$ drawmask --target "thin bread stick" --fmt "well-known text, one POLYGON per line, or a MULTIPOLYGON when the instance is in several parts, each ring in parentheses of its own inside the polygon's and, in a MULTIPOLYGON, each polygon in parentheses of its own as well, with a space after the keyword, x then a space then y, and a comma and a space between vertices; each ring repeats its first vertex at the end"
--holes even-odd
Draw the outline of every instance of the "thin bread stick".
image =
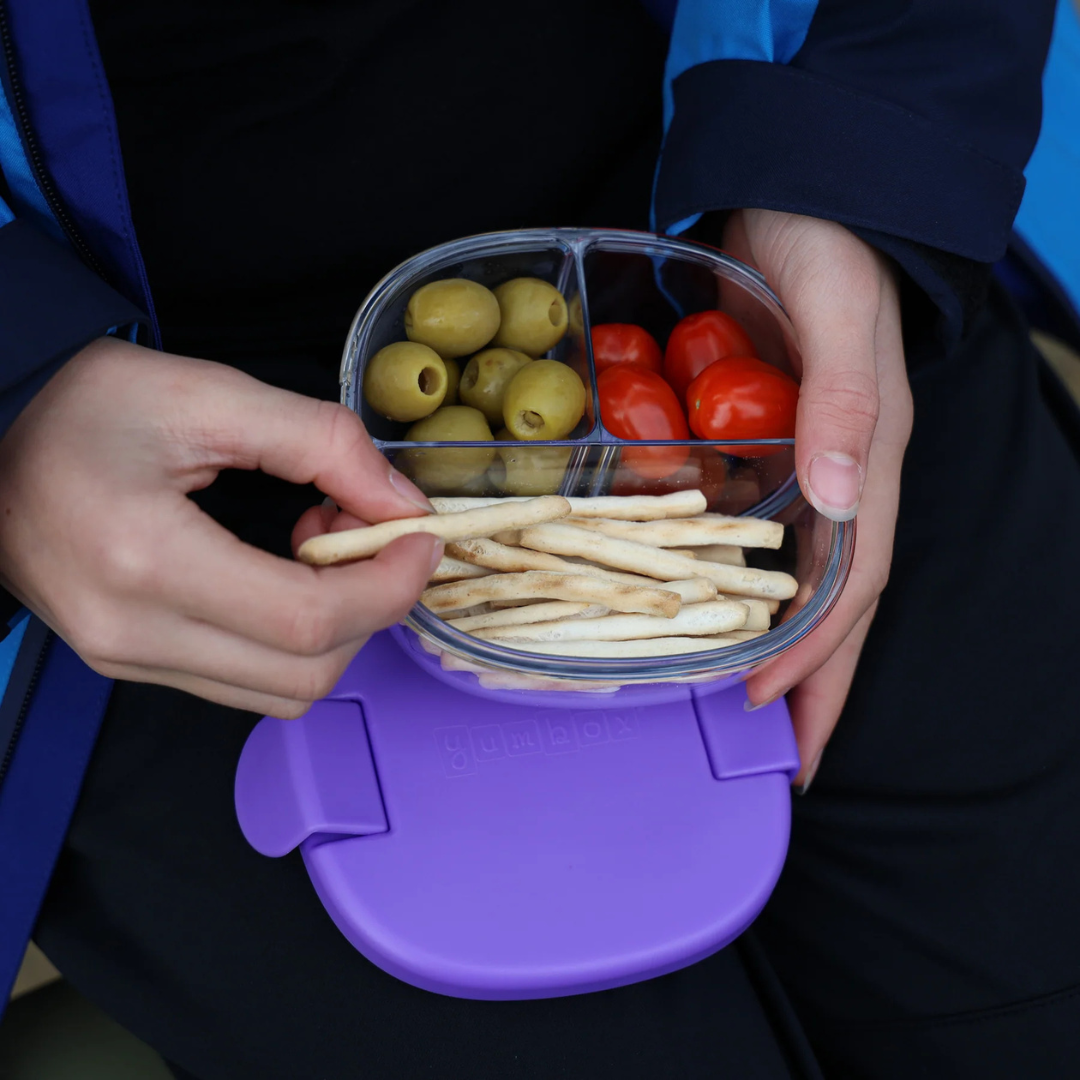
POLYGON ((499 530, 491 535, 491 539, 508 546, 518 546, 520 542, 521 529, 512 529, 510 530, 499 530))
POLYGON ((550 601, 518 607, 503 609, 476 616, 446 620, 448 624, 464 632, 474 633, 479 630, 496 627, 524 625, 529 623, 548 622, 571 618, 592 618, 607 614, 610 609, 600 605, 582 602, 550 601))
POLYGON ((493 572, 486 568, 451 557, 444 556, 429 580, 429 583, 442 583, 455 580, 487 576, 493 572))
MULTIPOLYGON (((485 538, 475 538, 449 545, 448 550, 453 557, 495 570, 514 573, 533 570, 542 570, 573 574, 584 574, 639 587, 656 588, 655 577, 627 574, 589 562, 572 562, 547 553, 520 547, 510 547, 485 538)), ((664 588, 678 592, 684 603, 704 602, 715 597, 715 586, 703 584, 709 579, 694 575, 686 575, 683 579, 666 583, 664 588)))
POLYGON ((746 566, 745 554, 740 546, 725 544, 696 545, 690 548, 699 559, 731 565, 746 566))
POLYGON ((713 582, 719 592, 730 595, 780 599, 787 599, 795 595, 799 585, 789 574, 686 559, 661 549, 630 541, 616 539, 571 525, 550 523, 526 528, 522 536, 522 546, 549 553, 583 556, 608 565, 662 580, 703 576, 713 582))
POLYGON ((590 657, 610 659, 621 658, 639 658, 713 651, 736 643, 732 641, 721 641, 706 637, 673 637, 626 641, 572 641, 550 642, 502 642, 503 647, 517 651, 547 655, 590 657))
POLYGON ((760 599, 745 597, 730 596, 726 597, 718 596, 718 599, 726 599, 738 601, 746 606, 748 610, 747 620, 742 629, 753 631, 767 631, 771 626, 771 614, 767 603, 760 599))
POLYGON ((421 602, 436 614, 468 607, 478 603, 504 599, 521 599, 534 597, 601 604, 616 611, 637 612, 669 618, 679 610, 681 600, 678 594, 660 587, 646 588, 628 585, 582 574, 568 574, 539 571, 530 571, 523 573, 510 573, 434 586, 421 595, 421 602))
POLYGON ((509 643, 519 641, 538 642, 561 641, 626 641, 638 639, 713 635, 743 628, 747 615, 745 605, 728 601, 714 601, 701 604, 684 606, 672 619, 660 619, 645 615, 609 615, 597 618, 564 620, 516 626, 505 626, 475 631, 475 636, 485 640, 509 643))
POLYGON ((703 516, 692 519, 639 522, 598 518, 577 518, 572 513, 566 523, 612 537, 665 548, 718 544, 777 549, 782 545, 784 529, 780 523, 759 518, 725 517, 718 515, 703 516))
POLYGON ((729 644, 737 644, 756 639, 765 635, 766 631, 755 631, 744 628, 712 636, 711 640, 723 641, 729 644))
POLYGON ((486 689, 505 689, 551 691, 601 693, 613 693, 622 687, 618 684, 613 685, 607 682, 575 681, 506 672, 487 671, 478 673, 479 684, 486 689))
POLYGON ((394 540, 402 536, 418 532, 433 534, 449 541, 488 535, 503 528, 518 528, 567 516, 570 508, 567 501, 558 496, 546 496, 506 505, 488 506, 459 513, 439 514, 393 520, 361 528, 320 535, 307 540, 298 550, 298 558, 305 563, 323 565, 369 557, 376 554, 394 540))
MULTIPOLYGON (((707 502, 701 491, 689 490, 661 496, 603 496, 587 498, 568 497, 572 515, 591 518, 599 517, 631 521, 651 521, 672 518, 684 518, 702 514, 706 510, 707 502)), ((494 498, 433 497, 430 501, 438 513, 458 512, 499 503, 521 502, 520 497, 494 498)))

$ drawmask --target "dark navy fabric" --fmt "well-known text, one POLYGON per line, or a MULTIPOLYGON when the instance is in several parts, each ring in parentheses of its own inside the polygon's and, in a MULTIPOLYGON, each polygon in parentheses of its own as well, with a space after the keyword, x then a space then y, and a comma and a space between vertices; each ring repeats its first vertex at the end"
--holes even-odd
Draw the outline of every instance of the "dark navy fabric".
POLYGON ((7 429, 30 399, 60 365, 71 355, 71 350, 107 333, 113 327, 140 321, 145 318, 135 306, 102 281, 71 252, 18 218, 0 230, 0 357, 0 434, 7 429))
POLYGON ((36 618, 27 630, 9 688, 22 693, 8 694, 3 709, 19 709, 42 649, 47 649, 21 733, 0 789, 0 930, 0 1012, 7 1000, 69 824, 113 683, 89 669, 68 646, 51 634, 36 618))
POLYGON ((17 43, 17 74, 44 167, 60 199, 112 285, 153 320, 153 305, 132 223, 111 96, 102 65, 86 0, 3 0, 13 41, 17 43))

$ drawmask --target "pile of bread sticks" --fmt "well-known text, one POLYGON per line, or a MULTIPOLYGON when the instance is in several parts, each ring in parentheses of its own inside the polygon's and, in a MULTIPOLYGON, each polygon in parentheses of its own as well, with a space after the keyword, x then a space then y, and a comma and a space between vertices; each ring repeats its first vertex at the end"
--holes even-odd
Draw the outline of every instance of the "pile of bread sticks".
MULTIPOLYGON (((706 513, 706 498, 697 490, 661 496, 497 498, 433 498, 436 515, 394 521, 313 538, 300 547, 299 558, 316 566, 372 556, 400 535, 422 530, 446 540, 445 554, 420 602, 456 629, 515 650, 554 656, 610 658, 666 656, 713 650, 765 634, 781 601, 795 596, 798 583, 789 574, 747 567, 743 548, 780 548, 784 527, 773 521, 706 513)), ((536 678, 493 673, 447 653, 441 654, 444 668, 476 671, 485 685, 537 687, 536 678)), ((584 689, 581 683, 542 679, 553 689, 584 689)))

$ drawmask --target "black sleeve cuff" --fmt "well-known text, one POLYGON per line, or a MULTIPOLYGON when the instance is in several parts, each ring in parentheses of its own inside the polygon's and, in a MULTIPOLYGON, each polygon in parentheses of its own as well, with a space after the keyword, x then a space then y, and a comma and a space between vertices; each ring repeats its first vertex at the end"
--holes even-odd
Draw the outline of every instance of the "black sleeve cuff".
POLYGON ((134 305, 100 279, 72 253, 19 219, 0 228, 0 423, 1 435, 40 387, 78 349, 117 326, 148 323, 146 316, 134 305))
POLYGON ((693 67, 674 81, 674 116, 666 138, 656 188, 656 222, 661 229, 703 212, 748 207, 775 209, 837 221, 855 229, 893 236, 986 264, 1003 256, 1024 188, 1022 172, 984 156, 908 110, 789 66, 751 61, 713 61, 693 67))

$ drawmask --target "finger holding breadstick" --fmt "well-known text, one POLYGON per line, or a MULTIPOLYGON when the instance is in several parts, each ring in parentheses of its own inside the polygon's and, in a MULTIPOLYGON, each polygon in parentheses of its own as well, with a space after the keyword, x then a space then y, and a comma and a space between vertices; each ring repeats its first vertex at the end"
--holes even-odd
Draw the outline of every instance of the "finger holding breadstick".
POLYGON ((616 611, 637 612, 669 618, 675 615, 681 606, 679 594, 659 587, 649 588, 628 585, 582 574, 567 574, 538 571, 529 571, 522 573, 510 573, 434 586, 421 595, 421 602, 436 614, 452 611, 495 600, 541 598, 601 604, 616 611))
POLYGON ((590 641, 621 641, 678 636, 706 636, 742 629, 746 621, 747 613, 745 605, 729 601, 714 601, 683 607, 671 620, 636 614, 614 614, 596 618, 557 621, 475 630, 475 636, 485 640, 507 642, 590 641))
POLYGON ((544 496, 535 499, 481 507, 457 513, 438 514, 383 522, 375 525, 316 536, 302 544, 297 553, 299 560, 314 565, 326 565, 373 556, 398 537, 417 532, 429 533, 450 541, 488 535, 502 529, 521 528, 567 516, 570 510, 569 502, 558 496, 544 496))
POLYGON ((522 546, 549 553, 580 556, 628 571, 659 579, 702 577, 709 579, 722 594, 778 599, 787 599, 795 595, 798 585, 794 578, 785 573, 687 559, 658 548, 631 541, 617 539, 571 525, 559 523, 548 523, 526 528, 522 536, 522 546))
MULTIPOLYGON (((703 494, 695 489, 661 496, 604 496, 585 498, 567 497, 573 515, 591 518, 600 517, 630 521, 651 521, 672 518, 684 518, 702 514, 706 509, 707 503, 703 494)), ((432 497, 430 501, 439 514, 458 512, 498 504, 520 501, 520 498, 432 497)))
POLYGON ((754 518, 726 517, 718 515, 682 520, 635 522, 598 518, 578 518, 572 514, 566 523, 612 537, 664 548, 677 548, 711 544, 718 544, 777 549, 782 545, 784 529, 779 522, 754 518))

